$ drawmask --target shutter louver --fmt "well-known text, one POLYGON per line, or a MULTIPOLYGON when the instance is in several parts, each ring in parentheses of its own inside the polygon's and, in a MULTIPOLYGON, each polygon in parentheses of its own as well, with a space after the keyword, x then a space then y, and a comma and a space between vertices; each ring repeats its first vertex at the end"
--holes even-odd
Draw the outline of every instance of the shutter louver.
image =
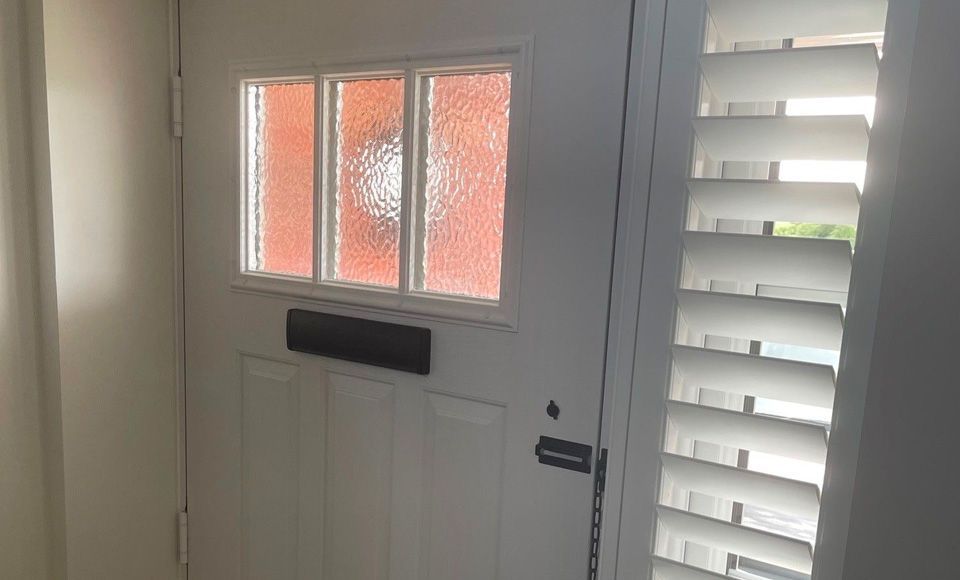
POLYGON ((827 446, 827 432, 820 426, 766 416, 714 408, 696 404, 671 401, 667 403, 668 416, 682 435, 698 440, 711 442, 731 447, 772 453, 805 461, 818 462, 825 461, 827 446))
POLYGON ((819 290, 846 291, 849 285, 852 262, 852 254, 850 244, 842 240, 807 238, 795 238, 689 231, 683 234, 683 242, 686 254, 699 274, 709 279, 806 288, 819 290))
POLYGON ((785 536, 754 529, 660 505, 657 510, 661 524, 675 533, 697 543, 758 559, 762 559, 778 566, 804 573, 810 573, 812 566, 812 548, 808 543, 785 536))
POLYGON ((832 224, 856 224, 860 208, 860 192, 856 185, 851 183, 816 183, 721 179, 693 179, 687 185, 692 199, 706 216, 716 219, 797 222, 832 224))
POLYGON ((770 162, 787 159, 794 160, 864 161, 870 134, 868 125, 863 116, 849 115, 845 116, 813 116, 791 117, 769 116, 701 117, 694 120, 693 125, 699 139, 709 157, 718 161, 770 162))
POLYGON ((664 558, 654 556, 653 561, 653 568, 654 572, 660 580, 730 580, 731 576, 709 572, 687 565, 664 558))
POLYGON ((884 30, 886 14, 886 0, 707 0, 710 15, 723 38, 731 42, 779 39, 814 36, 873 33, 884 30))
POLYGON ((839 350, 842 337, 842 309, 836 304, 757 297, 747 295, 689 290, 681 290, 677 296, 682 316, 691 327, 704 334, 784 344, 798 345, 822 349, 839 350))
POLYGON ((875 44, 717 53, 705 55, 700 62, 705 80, 716 97, 724 102, 749 102, 785 100, 791 98, 841 97, 871 95, 876 87, 877 77, 877 50, 875 44))
POLYGON ((680 373, 688 382, 712 389, 827 408, 832 408, 835 383, 835 378, 832 366, 731 352, 676 345, 673 349, 673 359, 680 373))
POLYGON ((817 518, 819 507, 819 490, 816 485, 737 468, 671 454, 663 453, 661 460, 665 473, 681 488, 702 493, 716 497, 722 497, 747 504, 767 507, 782 512, 812 519, 817 518))
MULTIPOLYGON (((849 238, 820 232, 849 231, 858 224, 861 192, 856 182, 794 171, 781 181, 786 163, 863 167, 871 135, 868 119, 847 109, 819 110, 814 106, 791 113, 790 102, 871 99, 876 91, 880 58, 876 40, 882 38, 886 15, 886 0, 705 0, 710 21, 704 44, 717 50, 700 56, 702 97, 689 127, 695 139, 691 175, 685 185, 689 213, 686 231, 679 232, 683 273, 675 294, 677 318, 672 354, 673 370, 660 458, 662 478, 657 514, 658 538, 651 564, 653 578, 661 580, 718 580, 744 577, 737 563, 746 559, 782 571, 772 579, 812 573, 812 539, 820 509, 819 481, 826 458, 836 382, 834 366, 843 338, 844 315, 854 256, 849 238), (774 224, 796 225, 789 235, 776 233, 774 224), (770 518, 746 521, 748 508, 770 518), (762 409, 784 409, 783 415, 762 409)), ((768 578, 752 568, 749 578, 768 578)))

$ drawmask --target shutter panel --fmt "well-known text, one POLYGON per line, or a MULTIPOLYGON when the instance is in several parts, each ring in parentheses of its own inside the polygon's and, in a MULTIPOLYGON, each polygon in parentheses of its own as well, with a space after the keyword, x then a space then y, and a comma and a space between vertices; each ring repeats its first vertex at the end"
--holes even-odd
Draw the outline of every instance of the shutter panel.
POLYGON ((705 0, 710 19, 705 44, 718 49, 699 58, 703 97, 688 126, 695 139, 691 175, 678 195, 688 196, 687 231, 678 232, 684 268, 676 293, 676 333, 671 350, 673 366, 660 459, 662 478, 657 514, 658 537, 651 567, 655 580, 719 580, 743 576, 728 569, 731 555, 761 562, 763 566, 783 569, 778 578, 811 573, 813 561, 812 533, 803 536, 798 530, 815 527, 820 509, 820 487, 813 481, 825 463, 835 388, 835 367, 821 361, 836 360, 843 338, 844 313, 854 257, 850 240, 823 237, 858 224, 861 193, 858 184, 794 170, 790 180, 780 181, 780 163, 803 161, 810 167, 866 160, 870 134, 869 120, 838 105, 824 112, 804 101, 811 116, 789 116, 791 100, 861 99, 875 95, 880 53, 872 40, 884 31, 886 0, 705 0), (777 222, 799 224, 792 237, 773 233, 777 222))

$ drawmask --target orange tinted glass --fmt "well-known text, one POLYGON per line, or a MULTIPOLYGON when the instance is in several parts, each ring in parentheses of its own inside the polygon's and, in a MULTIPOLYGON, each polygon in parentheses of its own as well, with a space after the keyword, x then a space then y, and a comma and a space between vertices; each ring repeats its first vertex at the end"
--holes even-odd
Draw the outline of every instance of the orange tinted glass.
POLYGON ((491 299, 499 299, 500 286, 508 143, 511 76, 509 72, 425 76, 422 87, 420 143, 422 148, 422 213, 419 217, 421 242, 418 281, 421 290, 491 299))
POLYGON ((334 186, 328 204, 327 228, 328 277, 338 280, 394 287, 399 284, 399 261, 404 83, 402 78, 341 81, 330 84, 330 144, 335 147, 329 166, 334 186))
POLYGON ((310 83, 249 85, 247 89, 246 128, 247 191, 246 240, 248 270, 309 277, 313 275, 314 150, 314 84, 310 83))

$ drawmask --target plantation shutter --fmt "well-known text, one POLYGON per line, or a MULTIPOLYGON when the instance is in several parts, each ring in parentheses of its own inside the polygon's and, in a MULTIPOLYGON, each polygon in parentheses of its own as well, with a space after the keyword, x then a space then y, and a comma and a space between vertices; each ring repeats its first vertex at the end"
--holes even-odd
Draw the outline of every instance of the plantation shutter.
POLYGON ((684 273, 676 292, 677 324, 672 349, 673 370, 661 464, 663 482, 657 511, 658 539, 653 560, 653 577, 665 580, 702 580, 726 578, 788 578, 811 574, 815 549, 810 541, 781 528, 744 525, 729 506, 752 506, 815 524, 821 507, 819 483, 748 468, 742 461, 745 453, 756 453, 823 466, 827 455, 829 424, 754 412, 748 402, 758 398, 832 412, 836 374, 831 364, 761 354, 757 345, 767 344, 839 352, 853 255, 850 240, 770 235, 773 223, 857 225, 861 192, 855 183, 817 179, 808 182, 778 178, 781 161, 865 162, 871 129, 864 114, 785 115, 784 103, 797 99, 872 97, 876 91, 879 57, 875 36, 884 30, 887 3, 882 0, 705 0, 712 32, 725 48, 700 57, 701 85, 716 104, 692 119, 690 129, 695 136, 694 168, 714 165, 715 173, 693 171, 684 191, 692 215, 681 236, 684 273), (740 575, 730 558, 745 558, 773 571, 766 576, 740 575), (694 499, 728 507, 714 511, 690 508, 694 499), (714 555, 713 559, 692 557, 696 550, 714 555))

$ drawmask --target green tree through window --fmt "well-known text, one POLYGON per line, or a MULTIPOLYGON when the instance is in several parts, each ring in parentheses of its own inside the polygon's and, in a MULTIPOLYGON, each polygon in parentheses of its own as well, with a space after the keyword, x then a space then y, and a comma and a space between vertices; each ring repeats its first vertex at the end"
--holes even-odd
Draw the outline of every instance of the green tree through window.
POLYGON ((852 245, 856 237, 856 227, 848 225, 814 224, 809 223, 775 222, 773 234, 776 236, 805 237, 848 240, 852 245))

